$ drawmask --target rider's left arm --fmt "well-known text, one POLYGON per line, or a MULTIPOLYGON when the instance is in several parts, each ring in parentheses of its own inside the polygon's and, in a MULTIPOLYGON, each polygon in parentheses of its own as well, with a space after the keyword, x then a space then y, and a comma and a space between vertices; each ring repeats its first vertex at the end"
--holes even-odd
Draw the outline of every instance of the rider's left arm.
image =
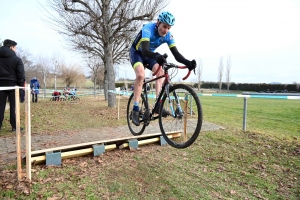
POLYGON ((181 55, 176 46, 174 46, 170 48, 170 50, 175 58, 176 60, 177 61, 186 65, 187 66, 189 65, 190 61, 185 58, 185 57, 181 55))

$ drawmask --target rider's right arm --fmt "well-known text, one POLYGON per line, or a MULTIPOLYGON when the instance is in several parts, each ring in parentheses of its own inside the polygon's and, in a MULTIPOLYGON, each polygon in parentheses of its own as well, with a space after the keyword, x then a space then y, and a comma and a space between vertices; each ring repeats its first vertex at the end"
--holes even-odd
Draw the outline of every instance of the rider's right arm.
POLYGON ((156 59, 156 57, 160 55, 161 54, 155 53, 149 50, 150 42, 148 41, 143 41, 141 42, 142 50, 142 55, 146 57, 156 59))

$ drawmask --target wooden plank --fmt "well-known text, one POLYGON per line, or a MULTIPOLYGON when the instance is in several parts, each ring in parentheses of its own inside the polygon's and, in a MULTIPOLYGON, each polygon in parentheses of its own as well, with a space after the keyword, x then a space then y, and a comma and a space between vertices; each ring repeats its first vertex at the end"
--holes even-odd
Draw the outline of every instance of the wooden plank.
POLYGON ((181 132, 177 132, 179 133, 175 133, 167 136, 170 138, 174 138, 181 137, 181 132))
MULTIPOLYGON (((84 148, 86 149, 77 150, 66 152, 62 152, 61 155, 62 159, 66 159, 76 157, 87 155, 93 153, 93 148, 84 148)), ((32 157, 31 160, 33 164, 39 164, 45 162, 47 156, 43 155, 41 156, 32 157)), ((110 144, 112 145, 107 145, 105 146, 105 150, 108 151, 115 149, 116 149, 116 144, 110 144)))
POLYGON ((184 141, 187 141, 187 125, 186 127, 187 123, 187 102, 189 101, 184 101, 184 126, 183 133, 184 137, 183 135, 184 139, 184 141))
MULTIPOLYGON (((75 150, 61 153, 62 159, 64 159, 81 156, 86 155, 93 153, 93 148, 84 148, 86 149, 75 150)), ((39 164, 45 162, 46 158, 46 156, 44 155, 39 156, 31 157, 31 163, 35 164, 39 164)), ((158 137, 156 138, 152 138, 138 141, 138 144, 141 145, 149 144, 152 143, 157 142, 161 139, 158 137)), ((170 138, 174 138, 179 137, 181 136, 181 132, 172 132, 174 133, 167 136, 170 138)), ((116 149, 116 144, 113 144, 109 145, 105 145, 105 150, 111 150, 116 149)), ((125 143, 121 145, 120 144, 119 149, 129 147, 129 143, 125 143)))
POLYGON ((129 143, 124 143, 118 147, 120 148, 118 149, 122 149, 128 147, 129 147, 129 143))
POLYGON ((139 141, 138 142, 139 147, 141 145, 143 145, 153 143, 160 141, 160 140, 159 136, 158 138, 153 138, 139 141))
MULTIPOLYGON (((159 142, 160 140, 160 138, 158 137, 154 138, 152 138, 143 140, 139 140, 138 143, 139 147, 141 145, 144 145, 152 143, 159 142)), ((173 138, 180 137, 181 135, 180 131, 179 133, 175 133, 168 135, 169 138, 173 138)), ((128 147, 129 147, 129 143, 124 143, 118 147, 120 148, 118 149, 122 149, 128 147)))
MULTIPOLYGON (((62 155, 62 159, 72 158, 73 157, 77 157, 90 154, 94 152, 93 148, 88 148, 86 149, 76 150, 68 152, 63 152, 62 155)), ((116 149, 116 144, 111 144, 113 145, 109 145, 105 146, 105 150, 111 150, 116 149)))
POLYGON ((20 136, 21 138, 20 129, 20 104, 19 87, 17 86, 15 86, 15 105, 16 123, 16 142, 17 160, 17 176, 19 181, 21 180, 22 176, 21 152, 21 141, 20 136))
MULTIPOLYGON (((32 151, 31 154, 32 155, 41 154, 46 152, 53 151, 64 150, 77 148, 79 147, 92 145, 97 144, 106 143, 110 143, 118 141, 126 141, 132 139, 138 139, 152 137, 159 136, 162 134, 160 133, 154 133, 152 134, 148 134, 137 136, 132 136, 120 138, 117 138, 105 140, 96 141, 84 143, 72 145, 64 146, 53 148, 45 149, 36 151, 32 151)), ((178 131, 169 132, 166 134, 172 134, 182 132, 182 130, 178 131)))
POLYGON ((30 181, 31 179, 31 118, 30 101, 30 84, 27 84, 27 91, 25 87, 25 118, 26 144, 26 158, 29 158, 27 159, 26 160, 26 176, 30 181))

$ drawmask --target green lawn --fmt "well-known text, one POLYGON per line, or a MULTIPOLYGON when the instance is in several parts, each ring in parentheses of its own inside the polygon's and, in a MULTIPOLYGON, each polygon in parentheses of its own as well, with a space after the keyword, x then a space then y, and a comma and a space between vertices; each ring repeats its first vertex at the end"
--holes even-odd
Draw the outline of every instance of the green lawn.
MULTIPOLYGON (((247 117, 246 130, 270 135, 270 136, 281 139, 293 140, 297 139, 300 140, 300 100, 268 99, 248 98, 247 101, 247 117)), ((204 120, 217 123, 221 125, 238 129, 243 129, 244 98, 226 97, 200 97, 202 103, 204 114, 204 120)))

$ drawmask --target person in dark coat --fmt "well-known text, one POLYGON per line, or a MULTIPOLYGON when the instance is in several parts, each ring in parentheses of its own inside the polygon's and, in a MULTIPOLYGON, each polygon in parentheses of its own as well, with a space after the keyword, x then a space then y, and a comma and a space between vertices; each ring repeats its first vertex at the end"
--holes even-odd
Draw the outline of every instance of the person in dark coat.
POLYGON ((31 79, 30 83, 32 98, 32 102, 36 102, 38 101, 38 97, 40 85, 39 82, 36 77, 33 77, 33 79, 31 79))
POLYGON ((23 87, 25 80, 25 75, 24 66, 22 61, 16 54, 16 47, 17 43, 12 40, 7 39, 3 42, 3 46, 0 49, 0 130, 1 130, 5 109, 7 97, 9 98, 10 108, 10 123, 12 127, 12 131, 16 131, 16 125, 15 102, 15 89, 7 90, 1 90, 1 87, 11 87, 18 86, 23 87))

